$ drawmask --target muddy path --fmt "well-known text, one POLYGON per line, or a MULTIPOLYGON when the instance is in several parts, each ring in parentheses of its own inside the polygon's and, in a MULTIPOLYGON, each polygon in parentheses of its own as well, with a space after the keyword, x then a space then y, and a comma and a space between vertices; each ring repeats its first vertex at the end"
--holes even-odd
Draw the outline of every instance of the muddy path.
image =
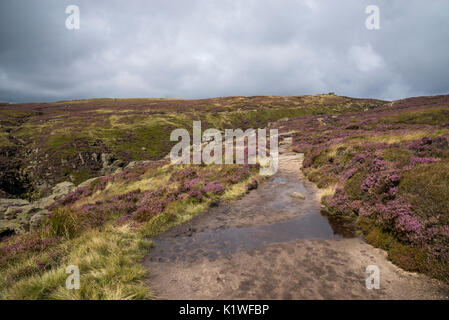
POLYGON ((367 244, 362 240, 320 214, 319 190, 301 175, 302 155, 288 152, 289 140, 280 148, 279 169, 277 173, 243 198, 231 203, 220 204, 186 223, 170 230, 154 239, 155 246, 143 263, 148 270, 146 282, 157 298, 162 299, 448 299, 449 288, 440 282, 422 275, 406 272, 395 266, 386 259, 386 253, 367 244), (380 290, 367 290, 365 283, 367 277, 366 268, 370 265, 377 265, 380 271, 380 290), (299 192, 305 199, 297 197, 299 192))

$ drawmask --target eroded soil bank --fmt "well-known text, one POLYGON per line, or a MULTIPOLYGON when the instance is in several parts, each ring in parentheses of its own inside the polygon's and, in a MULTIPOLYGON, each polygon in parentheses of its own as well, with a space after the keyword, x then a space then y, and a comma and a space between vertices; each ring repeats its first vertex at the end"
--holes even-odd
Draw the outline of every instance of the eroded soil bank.
POLYGON ((319 190, 303 177, 300 171, 302 156, 288 151, 289 139, 280 147, 279 172, 242 199, 211 208, 205 213, 155 238, 155 247, 144 262, 148 270, 147 283, 157 298, 162 299, 448 299, 449 288, 440 282, 424 276, 401 270, 386 259, 386 253, 367 244, 360 238, 349 233, 335 232, 341 229, 330 224, 326 217, 320 215, 319 190), (380 268, 380 290, 367 290, 365 283, 367 276, 366 269, 371 264, 380 268))

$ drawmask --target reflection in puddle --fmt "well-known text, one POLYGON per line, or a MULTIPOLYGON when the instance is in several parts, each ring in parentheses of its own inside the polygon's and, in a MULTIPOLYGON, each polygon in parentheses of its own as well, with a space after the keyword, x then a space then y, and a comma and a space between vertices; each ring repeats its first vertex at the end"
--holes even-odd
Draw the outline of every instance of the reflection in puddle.
POLYGON ((151 253, 151 257, 156 257, 160 260, 194 260, 202 256, 214 259, 219 256, 227 257, 239 250, 243 250, 247 251, 262 248, 269 244, 285 242, 304 239, 325 239, 340 238, 341 236, 335 235, 326 218, 318 214, 310 214, 289 220, 261 226, 245 228, 230 228, 215 230, 206 229, 202 232, 196 233, 190 236, 185 236, 161 240, 155 240, 155 247, 151 253))

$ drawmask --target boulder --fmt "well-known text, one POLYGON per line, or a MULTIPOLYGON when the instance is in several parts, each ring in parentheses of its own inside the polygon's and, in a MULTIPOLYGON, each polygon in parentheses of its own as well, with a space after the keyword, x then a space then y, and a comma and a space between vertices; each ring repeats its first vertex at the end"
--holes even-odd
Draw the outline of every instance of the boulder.
POLYGON ((54 202, 62 198, 62 197, 76 189, 76 186, 71 182, 66 181, 58 184, 52 188, 52 194, 47 197, 38 200, 32 204, 36 207, 44 209, 45 208, 50 205, 54 202))
POLYGON ((63 196, 74 190, 77 187, 71 182, 66 181, 58 184, 52 188, 52 196, 56 197, 55 198, 55 200, 57 200, 63 196))
POLYGON ((13 207, 18 207, 23 206, 29 204, 29 201, 22 199, 0 199, 0 213, 4 212, 10 207, 15 206, 13 207))
POLYGON ((31 230, 35 230, 42 226, 49 218, 50 214, 48 210, 40 210, 31 217, 30 222, 30 228, 31 230))
POLYGON ((0 234, 2 233, 6 235, 9 234, 22 234, 30 230, 38 229, 49 217, 49 211, 45 209, 40 208, 32 204, 21 208, 16 213, 13 208, 8 209, 12 213, 8 213, 8 219, 0 220, 0 234))
POLYGON ((258 181, 254 179, 255 180, 250 181, 246 186, 247 191, 250 191, 258 188, 258 181))
POLYGON ((127 165, 126 165, 125 169, 131 169, 144 166, 152 162, 151 160, 144 160, 142 161, 132 161, 127 165))
POLYGON ((17 210, 21 208, 21 207, 29 204, 29 201, 21 199, 0 199, 0 219, 6 219, 5 215, 8 210, 9 210, 8 215, 12 214, 13 210, 17 210))
POLYGON ((107 154, 103 153, 101 157, 102 157, 103 170, 100 172, 104 175, 112 174, 113 173, 119 168, 120 168, 124 167, 126 163, 124 161, 113 158, 115 157, 111 154, 107 154))
POLYGON ((51 195, 31 203, 25 200, 17 199, 0 199, 0 237, 12 234, 21 234, 31 229, 33 230, 39 228, 49 217, 49 211, 45 209, 45 208, 75 189, 76 187, 72 182, 62 182, 53 187, 51 195))
POLYGON ((96 178, 92 178, 85 181, 78 185, 77 188, 81 188, 88 187, 95 181, 99 179, 99 177, 94 177, 96 178))

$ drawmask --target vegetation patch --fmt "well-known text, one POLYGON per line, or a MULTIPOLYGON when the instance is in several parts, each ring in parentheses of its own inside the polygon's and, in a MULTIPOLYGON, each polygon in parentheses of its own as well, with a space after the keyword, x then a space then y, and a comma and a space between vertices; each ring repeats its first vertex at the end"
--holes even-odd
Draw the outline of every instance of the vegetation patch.
POLYGON ((193 165, 175 166, 160 161, 125 170, 120 174, 101 177, 86 187, 76 189, 48 208, 51 212, 48 221, 39 229, 23 235, 13 235, 0 242, 0 265, 2 272, 0 279, 0 298, 5 299, 147 299, 153 296, 143 282, 145 270, 139 263, 147 253, 151 246, 151 237, 191 218, 197 214, 206 210, 211 204, 234 199, 246 193, 250 184, 261 179, 258 175, 258 165, 220 165, 198 166, 193 165), (65 283, 67 276, 64 269, 71 264, 79 267, 81 286, 79 290, 66 290, 65 283), (150 184, 143 190, 135 186, 161 179, 161 186, 150 184))
POLYGON ((449 133, 446 128, 449 102, 447 96, 440 96, 424 102, 422 98, 403 100, 397 107, 399 111, 388 107, 356 114, 352 117, 340 116, 324 116, 321 121, 326 124, 326 130, 321 129, 313 118, 299 118, 286 123, 286 130, 303 130, 301 135, 295 135, 293 149, 305 153, 304 166, 303 171, 310 180, 318 183, 319 187, 326 187, 325 179, 336 179, 335 192, 321 198, 327 213, 333 216, 345 217, 354 221, 368 242, 387 251, 390 260, 407 270, 422 272, 449 283, 449 133))
POLYGON ((399 193, 405 197, 411 203, 414 210, 420 217, 428 219, 433 218, 445 225, 449 225, 449 161, 445 160, 427 164, 419 164, 405 173, 399 186, 399 193))
POLYGON ((386 123, 409 124, 425 124, 434 125, 445 124, 449 123, 449 109, 445 108, 439 109, 422 110, 409 112, 400 113, 399 115, 388 116, 380 119, 381 122, 386 123))

